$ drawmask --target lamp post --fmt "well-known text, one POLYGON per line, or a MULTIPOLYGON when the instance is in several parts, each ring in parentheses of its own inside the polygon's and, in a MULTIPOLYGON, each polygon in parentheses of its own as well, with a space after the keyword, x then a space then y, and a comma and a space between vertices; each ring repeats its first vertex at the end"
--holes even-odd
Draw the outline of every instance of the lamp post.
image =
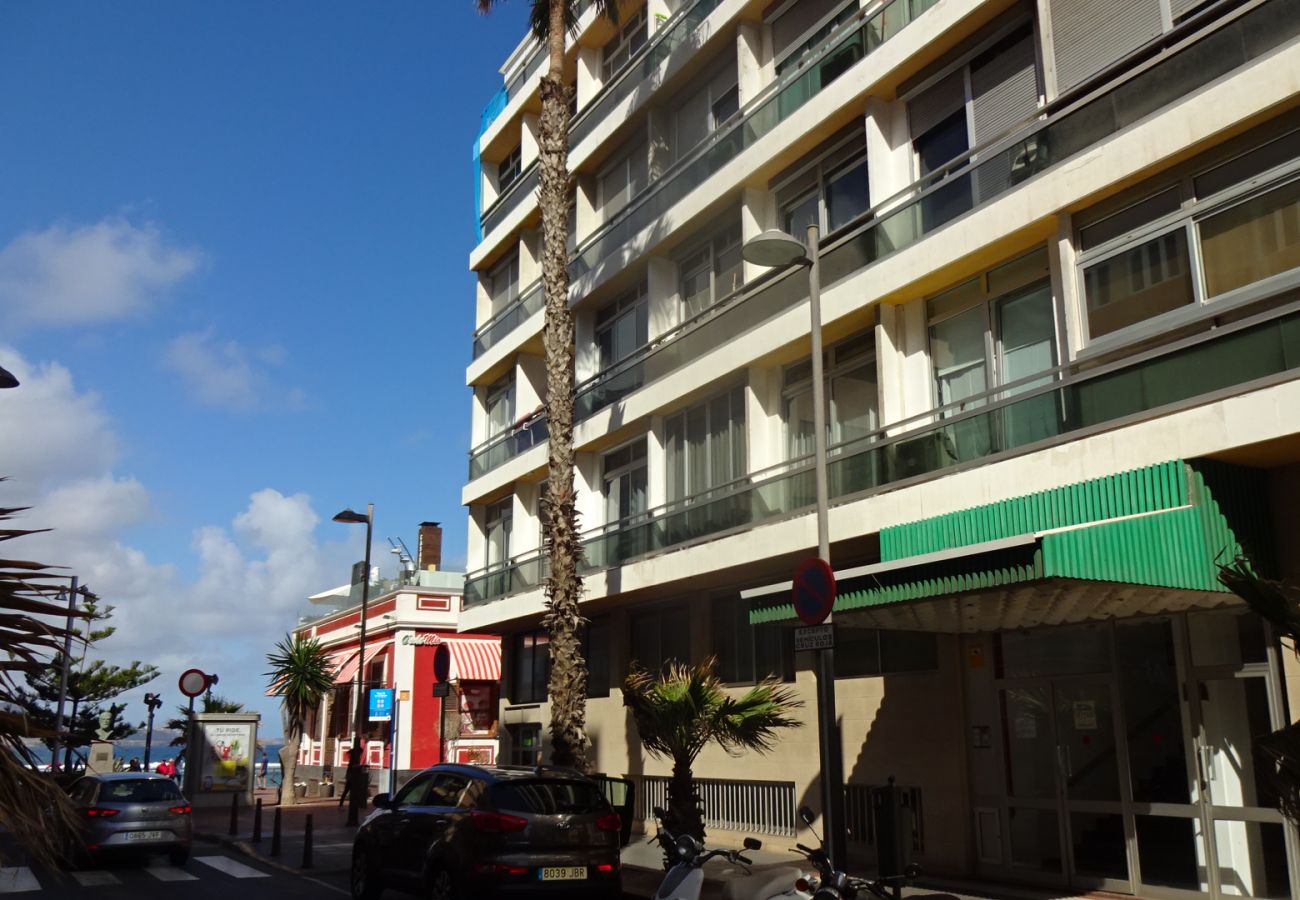
POLYGON ((20 382, 12 373, 0 366, 0 389, 15 388, 19 386, 20 382))
POLYGON ((348 765, 347 783, 350 799, 347 826, 356 826, 368 791, 368 785, 361 783, 362 771, 362 734, 366 711, 365 700, 363 695, 367 615, 369 592, 371 550, 374 505, 370 502, 364 515, 347 508, 335 515, 333 521, 348 524, 366 524, 366 530, 358 656, 357 688, 355 701, 353 746, 348 765))
MULTIPOLYGON (((819 226, 811 223, 807 229, 807 245, 779 229, 767 230, 749 239, 742 247, 742 257, 751 263, 771 267, 808 266, 811 330, 811 375, 813 384, 816 520, 819 557, 829 564, 828 491, 826 448, 826 409, 823 370, 823 349, 820 298, 819 226)), ((842 750, 836 713, 833 649, 816 650, 818 731, 823 803, 823 831, 833 864, 842 870, 846 864, 846 848, 842 750)))

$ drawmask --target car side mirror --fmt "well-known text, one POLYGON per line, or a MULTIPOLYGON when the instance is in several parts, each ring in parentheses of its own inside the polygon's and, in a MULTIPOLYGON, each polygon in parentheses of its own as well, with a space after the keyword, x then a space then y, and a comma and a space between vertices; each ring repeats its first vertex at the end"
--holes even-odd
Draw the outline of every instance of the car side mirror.
POLYGON ((750 837, 745 837, 743 843, 743 845, 746 850, 756 851, 762 849, 762 841, 756 838, 750 837))
POLYGON ((389 808, 391 801, 390 793, 379 793, 373 798, 372 803, 373 806, 378 809, 385 809, 389 808))
POLYGON ((815 819, 813 812, 807 805, 799 806, 798 813, 800 818, 806 826, 812 827, 811 826, 815 819))

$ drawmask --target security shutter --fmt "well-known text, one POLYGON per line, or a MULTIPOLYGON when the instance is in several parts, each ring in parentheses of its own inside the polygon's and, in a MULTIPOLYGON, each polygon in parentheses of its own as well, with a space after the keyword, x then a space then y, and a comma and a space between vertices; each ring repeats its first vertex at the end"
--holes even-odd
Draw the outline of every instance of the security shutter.
POLYGON ((1058 92, 1066 91, 1161 33, 1162 29, 1160 0, 1049 0, 1058 92))
POLYGON ((962 107, 965 102, 964 66, 919 94, 907 103, 911 137, 915 140, 962 107))
POLYGON ((774 58, 779 60, 791 46, 821 20, 830 14, 844 0, 799 0, 791 4, 776 18, 771 21, 773 40, 774 58))
MULTIPOLYGON (((995 140, 1037 112, 1038 91, 1035 56, 1032 29, 1012 35, 971 64, 971 75, 974 141, 979 146, 995 140)), ((1011 162, 1003 152, 981 164, 975 179, 979 199, 999 194, 1009 183, 1011 162)))
POLYGON ((1207 0, 1170 0, 1171 12, 1172 18, 1176 21, 1188 13, 1201 6, 1206 5, 1207 0))

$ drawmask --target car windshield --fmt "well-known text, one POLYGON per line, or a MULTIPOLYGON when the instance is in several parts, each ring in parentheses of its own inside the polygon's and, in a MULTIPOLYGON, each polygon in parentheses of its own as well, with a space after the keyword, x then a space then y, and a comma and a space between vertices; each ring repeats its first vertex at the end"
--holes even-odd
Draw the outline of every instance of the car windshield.
POLYGON ((184 799, 176 785, 168 779, 131 779, 104 782, 101 786, 98 802, 136 803, 175 801, 184 799))
POLYGON ((555 780, 521 780, 495 784, 492 789, 492 800, 498 810, 524 812, 536 814, 593 813, 603 812, 609 807, 596 785, 587 782, 555 780))

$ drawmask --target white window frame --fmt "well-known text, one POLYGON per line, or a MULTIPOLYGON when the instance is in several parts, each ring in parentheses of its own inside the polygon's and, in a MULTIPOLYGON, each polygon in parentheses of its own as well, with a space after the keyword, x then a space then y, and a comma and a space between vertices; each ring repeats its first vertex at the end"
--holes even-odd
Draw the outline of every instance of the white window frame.
MULTIPOLYGON (((880 389, 874 340, 876 328, 872 327, 842 340, 824 350, 823 380, 825 385, 824 398, 826 405, 827 447, 832 448, 843 442, 838 419, 835 415, 833 392, 829 389, 835 378, 865 367, 871 369, 876 387, 876 414, 878 427, 880 414, 880 389), (856 349, 860 341, 866 347, 861 352, 856 349)), ((785 366, 782 372, 781 412, 784 454, 787 460, 798 458, 793 451, 790 417, 790 402, 796 398, 812 392, 811 356, 785 366), (809 365, 809 373, 795 381, 790 381, 790 374, 796 367, 809 365)))
POLYGON ((626 19, 618 22, 618 33, 601 47, 601 63, 602 85, 609 85, 636 57, 649 40, 647 10, 648 3, 628 14, 626 19), (627 55, 620 61, 616 58, 625 51, 627 55))

